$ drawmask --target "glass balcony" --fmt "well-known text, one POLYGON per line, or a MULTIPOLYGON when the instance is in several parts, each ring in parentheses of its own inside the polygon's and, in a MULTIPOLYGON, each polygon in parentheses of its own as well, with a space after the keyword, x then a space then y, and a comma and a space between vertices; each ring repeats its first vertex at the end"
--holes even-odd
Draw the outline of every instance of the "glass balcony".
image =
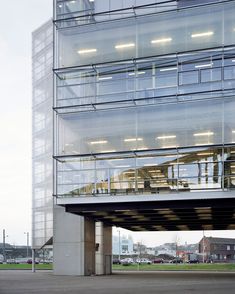
POLYGON ((71 157, 64 160, 63 162, 57 161, 57 197, 68 197, 114 195, 128 195, 145 194, 172 193, 196 191, 205 191, 228 190, 235 188, 235 149, 230 147, 224 148, 215 147, 207 148, 200 147, 200 148, 189 148, 174 150, 151 152, 141 152, 125 154, 117 154, 108 156, 88 157, 71 157))

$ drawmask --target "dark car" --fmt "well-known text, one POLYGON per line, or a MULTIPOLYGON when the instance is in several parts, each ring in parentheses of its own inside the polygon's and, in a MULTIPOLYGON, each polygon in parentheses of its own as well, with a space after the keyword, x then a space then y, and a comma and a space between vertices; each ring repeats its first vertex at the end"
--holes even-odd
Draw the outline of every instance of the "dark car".
POLYGON ((164 260, 161 258, 157 258, 159 259, 154 259, 153 262, 155 264, 164 263, 164 260))
POLYGON ((121 261, 118 259, 113 259, 113 264, 121 264, 121 261))
POLYGON ((183 260, 179 258, 176 258, 172 260, 171 259, 170 263, 178 264, 183 263, 183 260))
POLYGON ((197 259, 193 259, 195 260, 189 260, 188 263, 193 264, 199 263, 199 260, 197 259))
MULTIPOLYGON (((27 264, 32 264, 32 259, 28 259, 27 262, 27 264)), ((36 260, 35 259, 35 264, 39 264, 40 263, 36 260)))

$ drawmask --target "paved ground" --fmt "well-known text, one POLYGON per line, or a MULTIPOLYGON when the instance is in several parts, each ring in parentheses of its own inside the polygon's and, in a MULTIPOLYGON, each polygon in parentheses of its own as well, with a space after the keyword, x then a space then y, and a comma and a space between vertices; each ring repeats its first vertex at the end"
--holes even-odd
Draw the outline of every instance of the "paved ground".
POLYGON ((191 293, 208 294, 216 294, 235 293, 235 273, 221 273, 169 272, 144 272, 140 273, 128 272, 122 272, 116 273, 111 276, 73 277, 55 276, 50 272, 41 271, 34 274, 29 271, 8 271, 0 270, 0 294, 41 294, 46 293, 51 294, 55 293, 78 294, 141 294, 162 293, 187 294, 191 293))

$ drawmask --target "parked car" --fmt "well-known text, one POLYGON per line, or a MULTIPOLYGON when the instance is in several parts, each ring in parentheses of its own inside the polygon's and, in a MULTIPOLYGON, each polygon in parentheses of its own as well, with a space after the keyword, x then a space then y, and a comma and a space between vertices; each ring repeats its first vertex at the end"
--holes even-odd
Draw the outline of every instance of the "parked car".
POLYGON ((19 264, 19 262, 17 260, 13 259, 7 259, 7 264, 19 264))
POLYGON ((137 259, 136 262, 136 263, 141 264, 152 264, 152 261, 146 258, 139 258, 141 259, 137 259))
POLYGON ((156 258, 158 259, 154 259, 153 262, 155 264, 164 263, 164 260, 161 258, 156 258))
POLYGON ((170 263, 179 264, 179 263, 183 263, 183 260, 179 258, 176 258, 172 260, 171 259, 170 263))
MULTIPOLYGON (((27 262, 27 264, 32 264, 32 259, 28 259, 27 262)), ((39 261, 37 260, 35 260, 35 264, 39 264, 39 261)))
POLYGON ((199 263, 199 260, 197 259, 193 259, 195 260, 189 260, 188 263, 193 264, 199 263))
POLYGON ((131 258, 124 258, 126 259, 122 259, 121 262, 122 265, 130 265, 134 263, 133 259, 131 258))
POLYGON ((121 264, 121 261, 118 259, 113 259, 113 264, 121 264))

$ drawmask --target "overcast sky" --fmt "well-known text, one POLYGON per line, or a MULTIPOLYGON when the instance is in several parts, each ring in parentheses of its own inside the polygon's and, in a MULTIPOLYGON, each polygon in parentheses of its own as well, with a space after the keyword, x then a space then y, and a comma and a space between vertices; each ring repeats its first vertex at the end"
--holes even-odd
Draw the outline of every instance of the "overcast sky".
MULTIPOLYGON (((26 242, 26 235, 23 233, 31 230, 31 32, 51 17, 52 13, 52 0, 13 0, 9 1, 1 1, 0 18, 0 103, 0 179, 0 234, 4 227, 9 236, 6 241, 12 243, 21 244, 26 242)), ((0 235, 0 243, 3 239, 0 235)))
MULTIPOLYGON (((0 158, 0 234, 5 227, 8 237, 7 242, 18 245, 26 243, 26 235, 23 233, 31 230, 31 33, 52 16, 52 0, 12 0, 10 1, 2 1, 0 13, 0 92, 0 158)), ((202 236, 202 232, 198 232, 170 233, 166 232, 158 233, 133 233, 134 241, 138 241, 151 246, 168 242, 173 242, 177 237, 181 243, 191 243, 198 242, 202 236)), ((206 235, 235 237, 234 231, 222 232, 214 232, 208 231, 206 235)), ((117 234, 115 228, 113 233, 117 234)), ((2 242, 1 234, 0 236, 0 242, 2 242)), ((124 235, 129 233, 124 231, 124 235)))

